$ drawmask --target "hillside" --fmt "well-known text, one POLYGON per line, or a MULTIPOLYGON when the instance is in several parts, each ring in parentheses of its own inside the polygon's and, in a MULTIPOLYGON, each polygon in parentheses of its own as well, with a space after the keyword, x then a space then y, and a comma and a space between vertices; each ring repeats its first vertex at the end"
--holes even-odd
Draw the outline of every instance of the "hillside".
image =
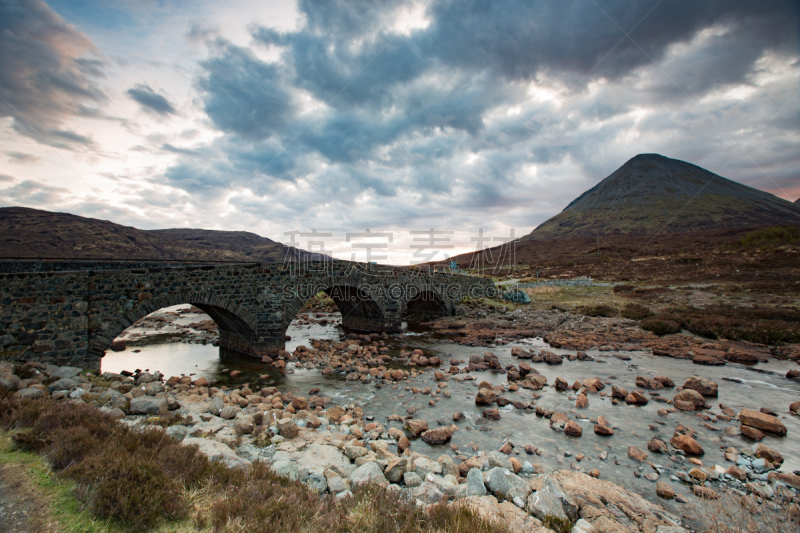
MULTIPOLYGON (((776 226, 800 226, 800 205, 719 176, 692 164, 654 154, 643 154, 634 157, 613 173, 574 200, 560 213, 549 219, 509 248, 494 248, 454 258, 462 268, 476 267, 496 269, 497 265, 517 265, 510 276, 544 278, 588 276, 609 280, 676 280, 719 281, 724 279, 751 280, 771 284, 796 279, 799 246, 742 246, 743 239, 756 230, 776 226)), ((796 292, 800 286, 792 283, 791 291, 796 292)))
POLYGON ((219 261, 256 261, 271 262, 282 261, 288 252, 294 258, 306 253, 247 231, 220 231, 192 229, 143 230, 106 221, 64 213, 59 213, 20 207, 7 207, 0 210, 0 257, 86 259, 137 259, 219 261))
POLYGON ((655 154, 640 154, 631 159, 610 175, 570 203, 562 212, 543 223, 523 239, 548 240, 558 238, 603 235, 683 233, 728 228, 746 228, 794 224, 800 224, 800 207, 786 200, 717 175, 693 164, 655 154))

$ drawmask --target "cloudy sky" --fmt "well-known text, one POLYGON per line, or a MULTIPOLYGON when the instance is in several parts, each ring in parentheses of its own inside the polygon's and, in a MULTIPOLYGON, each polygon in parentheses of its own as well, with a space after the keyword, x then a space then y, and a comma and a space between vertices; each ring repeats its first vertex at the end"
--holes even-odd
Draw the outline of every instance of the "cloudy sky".
POLYGON ((527 233, 638 153, 653 152, 692 162, 719 174, 793 201, 800 196, 800 14, 797 1, 596 0, 414 1, 238 0, 234 1, 144 0, 0 0, 0 203, 69 212, 147 229, 174 227, 249 230, 271 239, 331 251, 339 258, 370 259, 401 264, 437 259, 527 233))

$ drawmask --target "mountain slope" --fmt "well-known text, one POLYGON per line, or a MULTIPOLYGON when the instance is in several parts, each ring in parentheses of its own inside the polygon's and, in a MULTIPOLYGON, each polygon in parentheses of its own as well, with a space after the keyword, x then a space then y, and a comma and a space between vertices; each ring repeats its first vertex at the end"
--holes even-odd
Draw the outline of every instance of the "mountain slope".
POLYGON ((284 260, 288 252, 291 257, 305 256, 305 252, 248 232, 192 229, 143 230, 106 221, 64 213, 59 213, 20 207, 0 208, 0 257, 86 259, 133 259, 210 261, 215 260, 275 262, 284 260))
POLYGON ((548 220, 523 239, 547 239, 601 235, 682 233, 732 227, 757 227, 800 223, 800 206, 770 194, 722 177, 695 165, 656 154, 640 154, 631 159, 613 173, 570 203, 562 212, 548 220))

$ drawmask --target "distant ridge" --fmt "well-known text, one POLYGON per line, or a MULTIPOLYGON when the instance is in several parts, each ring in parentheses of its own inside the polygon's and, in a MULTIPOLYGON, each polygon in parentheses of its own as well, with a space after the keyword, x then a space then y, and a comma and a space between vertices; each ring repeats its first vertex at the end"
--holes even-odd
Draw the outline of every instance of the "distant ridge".
POLYGON ((243 261, 276 262, 289 258, 306 257, 307 252, 271 240, 249 232, 188 229, 143 230, 93 218, 21 207, 0 208, 0 257, 76 259, 144 259, 208 261, 243 261))
POLYGON ((548 240, 558 238, 606 235, 684 233, 722 228, 758 227, 800 223, 800 204, 791 202, 720 176, 693 164, 656 154, 640 154, 631 159, 599 183, 576 198, 562 212, 543 223, 521 240, 548 240))

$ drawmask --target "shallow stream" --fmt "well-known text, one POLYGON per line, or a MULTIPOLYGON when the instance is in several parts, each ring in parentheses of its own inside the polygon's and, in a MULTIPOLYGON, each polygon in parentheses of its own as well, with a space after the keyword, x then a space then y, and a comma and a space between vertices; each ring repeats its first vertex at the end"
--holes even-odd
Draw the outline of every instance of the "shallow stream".
MULTIPOLYGON (((451 424, 453 414, 460 411, 467 416, 451 440, 460 453, 471 455, 476 450, 498 450, 507 440, 512 442, 520 460, 542 465, 548 471, 577 465, 585 472, 597 467, 601 476, 655 500, 655 483, 634 475, 652 472, 651 467, 627 458, 627 446, 636 446, 647 451, 647 441, 655 435, 668 443, 679 423, 694 429, 705 452, 703 465, 729 467, 722 450, 730 446, 747 450, 753 443, 740 436, 727 436, 723 430, 739 423, 713 420, 721 403, 733 409, 768 407, 776 412, 788 429, 788 438, 766 437, 762 443, 779 451, 786 458, 782 471, 800 470, 800 418, 788 414, 788 405, 800 398, 800 385, 783 377, 796 363, 777 361, 750 367, 730 363, 720 367, 699 366, 684 360, 653 356, 647 352, 587 352, 594 361, 564 361, 562 365, 531 364, 552 383, 557 376, 570 382, 596 376, 606 383, 607 397, 591 393, 587 409, 575 409, 575 392, 557 392, 551 385, 538 392, 524 389, 503 394, 508 400, 529 402, 539 395, 536 405, 565 412, 583 427, 582 437, 572 438, 550 429, 548 420, 537 416, 533 409, 517 410, 510 405, 500 408, 502 419, 494 422, 481 418, 481 411, 474 402, 478 382, 487 381, 493 384, 506 384, 506 375, 492 371, 472 373, 477 379, 460 383, 452 379, 446 382, 451 398, 412 393, 411 388, 438 390, 431 370, 406 384, 381 386, 323 376, 318 369, 298 368, 290 362, 284 375, 250 357, 225 353, 210 344, 167 343, 128 348, 121 352, 109 352, 103 360, 103 371, 147 369, 160 371, 166 376, 188 374, 213 378, 232 385, 247 383, 275 384, 282 390, 304 395, 316 387, 339 404, 358 402, 381 424, 393 413, 404 417, 411 406, 416 409, 415 417, 429 420, 429 425, 451 424), (705 412, 712 420, 701 420, 696 413, 676 412, 662 418, 656 411, 670 406, 655 398, 671 399, 675 390, 644 391, 651 401, 645 406, 612 405, 609 385, 615 383, 629 390, 634 389, 636 376, 669 376, 678 387, 691 376, 702 376, 719 383, 719 397, 706 399, 713 408, 705 412), (595 436, 590 418, 605 415, 616 432, 612 437, 595 436), (243 371, 241 377, 233 383, 222 369, 243 371), (541 456, 525 454, 524 447, 530 443, 540 449, 541 456), (582 453, 587 457, 577 464, 575 456, 582 453), (605 461, 597 458, 604 450, 609 455, 605 461)), ((498 356, 501 366, 521 362, 510 354, 513 346, 536 351, 543 349, 567 355, 575 351, 552 348, 539 337, 489 348, 460 346, 425 331, 407 332, 385 340, 391 354, 417 348, 443 359, 442 370, 447 370, 449 358, 468 362, 469 356, 490 350, 498 356)), ((343 332, 338 322, 330 319, 327 324, 300 325, 295 321, 288 332, 287 351, 316 339, 339 339, 343 332)), ((683 457, 652 454, 647 459, 664 467, 668 473, 693 467, 683 457)), ((411 448, 434 457, 454 451, 446 446, 431 446, 417 439, 411 448)), ((677 491, 689 494, 688 488, 672 482, 677 491)), ((677 504, 661 501, 668 508, 677 504)))

